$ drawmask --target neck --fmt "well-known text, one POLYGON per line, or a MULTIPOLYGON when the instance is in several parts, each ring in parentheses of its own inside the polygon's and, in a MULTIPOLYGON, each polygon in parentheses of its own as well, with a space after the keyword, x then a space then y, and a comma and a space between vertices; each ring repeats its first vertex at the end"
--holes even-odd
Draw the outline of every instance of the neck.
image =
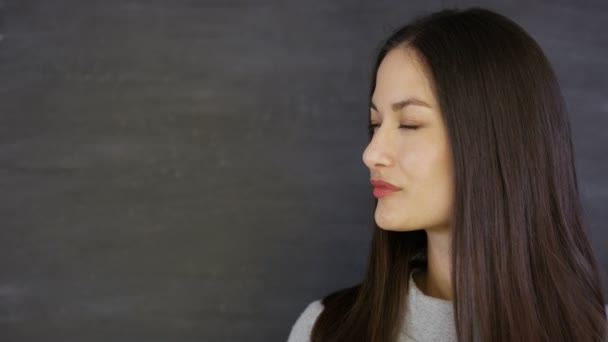
POLYGON ((443 229, 441 230, 426 230, 427 236, 427 270, 418 273, 414 280, 422 292, 428 296, 446 300, 452 301, 451 274, 451 233, 449 229, 443 229))

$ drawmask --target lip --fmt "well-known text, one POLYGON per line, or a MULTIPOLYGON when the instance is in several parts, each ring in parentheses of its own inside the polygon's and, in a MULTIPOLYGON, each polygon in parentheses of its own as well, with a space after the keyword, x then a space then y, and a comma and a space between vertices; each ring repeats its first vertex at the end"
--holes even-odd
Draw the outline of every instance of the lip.
POLYGON ((371 179, 370 181, 372 185, 376 188, 381 188, 394 191, 399 190, 401 190, 401 188, 396 186, 392 184, 381 180, 371 179))
POLYGON ((370 179, 370 183, 374 186, 373 193, 374 197, 379 198, 389 195, 399 190, 401 190, 402 189, 390 183, 379 180, 370 179))

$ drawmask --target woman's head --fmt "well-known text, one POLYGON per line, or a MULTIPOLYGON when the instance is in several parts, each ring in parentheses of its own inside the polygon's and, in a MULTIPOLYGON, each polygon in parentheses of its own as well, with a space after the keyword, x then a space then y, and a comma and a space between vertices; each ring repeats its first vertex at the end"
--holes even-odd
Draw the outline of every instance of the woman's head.
MULTIPOLYGON (((545 169, 554 163, 549 158, 558 158, 569 149, 569 126, 558 85, 550 66, 537 43, 514 22, 498 14, 480 8, 457 13, 448 10, 435 13, 395 31, 381 46, 373 73, 370 94, 370 142, 363 154, 363 159, 370 172, 370 178, 390 182, 402 189, 377 199, 375 221, 380 228, 398 231, 448 228, 457 205, 455 196, 464 196, 470 191, 488 191, 492 193, 487 199, 494 202, 525 195, 534 196, 505 188, 519 186, 530 191, 536 186, 550 186, 546 177, 551 173, 545 169), (429 107, 414 105, 392 109, 391 104, 411 97, 423 100, 429 107)), ((572 173, 565 176, 572 179, 574 169, 562 162, 560 172, 572 173)))
POLYGON ((334 293, 324 298, 324 310, 317 320, 312 333, 312 341, 339 340, 396 341, 402 326, 408 291, 407 284, 412 268, 425 263, 426 233, 420 229, 450 228, 451 240, 450 263, 455 322, 459 341, 506 341, 603 341, 606 336, 606 317, 598 266, 587 235, 577 184, 570 128, 566 109, 555 74, 538 44, 515 22, 497 13, 479 8, 463 10, 444 10, 421 17, 394 31, 380 47, 373 71, 369 99, 374 105, 365 121, 379 127, 370 129, 370 143, 362 155, 372 178, 390 182, 402 189, 375 201, 375 223, 367 270, 361 284, 334 293), (431 107, 391 105, 412 97, 423 101, 431 107), (416 130, 399 125, 419 126, 416 130))

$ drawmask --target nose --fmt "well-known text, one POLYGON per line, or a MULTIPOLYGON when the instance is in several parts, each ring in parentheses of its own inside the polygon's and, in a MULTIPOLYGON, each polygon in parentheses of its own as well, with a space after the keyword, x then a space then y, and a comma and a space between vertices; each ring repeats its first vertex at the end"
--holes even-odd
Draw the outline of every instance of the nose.
POLYGON ((386 167, 390 167, 394 164, 394 160, 390 152, 390 146, 389 142, 387 138, 379 135, 380 129, 373 135, 372 139, 364 151, 362 155, 362 159, 365 165, 371 170, 382 166, 386 167))

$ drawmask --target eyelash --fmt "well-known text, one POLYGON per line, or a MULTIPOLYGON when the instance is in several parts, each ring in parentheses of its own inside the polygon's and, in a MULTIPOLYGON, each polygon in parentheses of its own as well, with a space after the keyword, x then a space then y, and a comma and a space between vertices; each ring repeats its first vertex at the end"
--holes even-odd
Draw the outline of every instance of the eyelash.
MULTIPOLYGON (((399 128, 403 128, 407 129, 414 130, 418 129, 420 126, 414 126, 404 125, 400 125, 399 128)), ((378 124, 369 124, 368 127, 369 130, 372 131, 377 127, 380 125, 378 124)))

